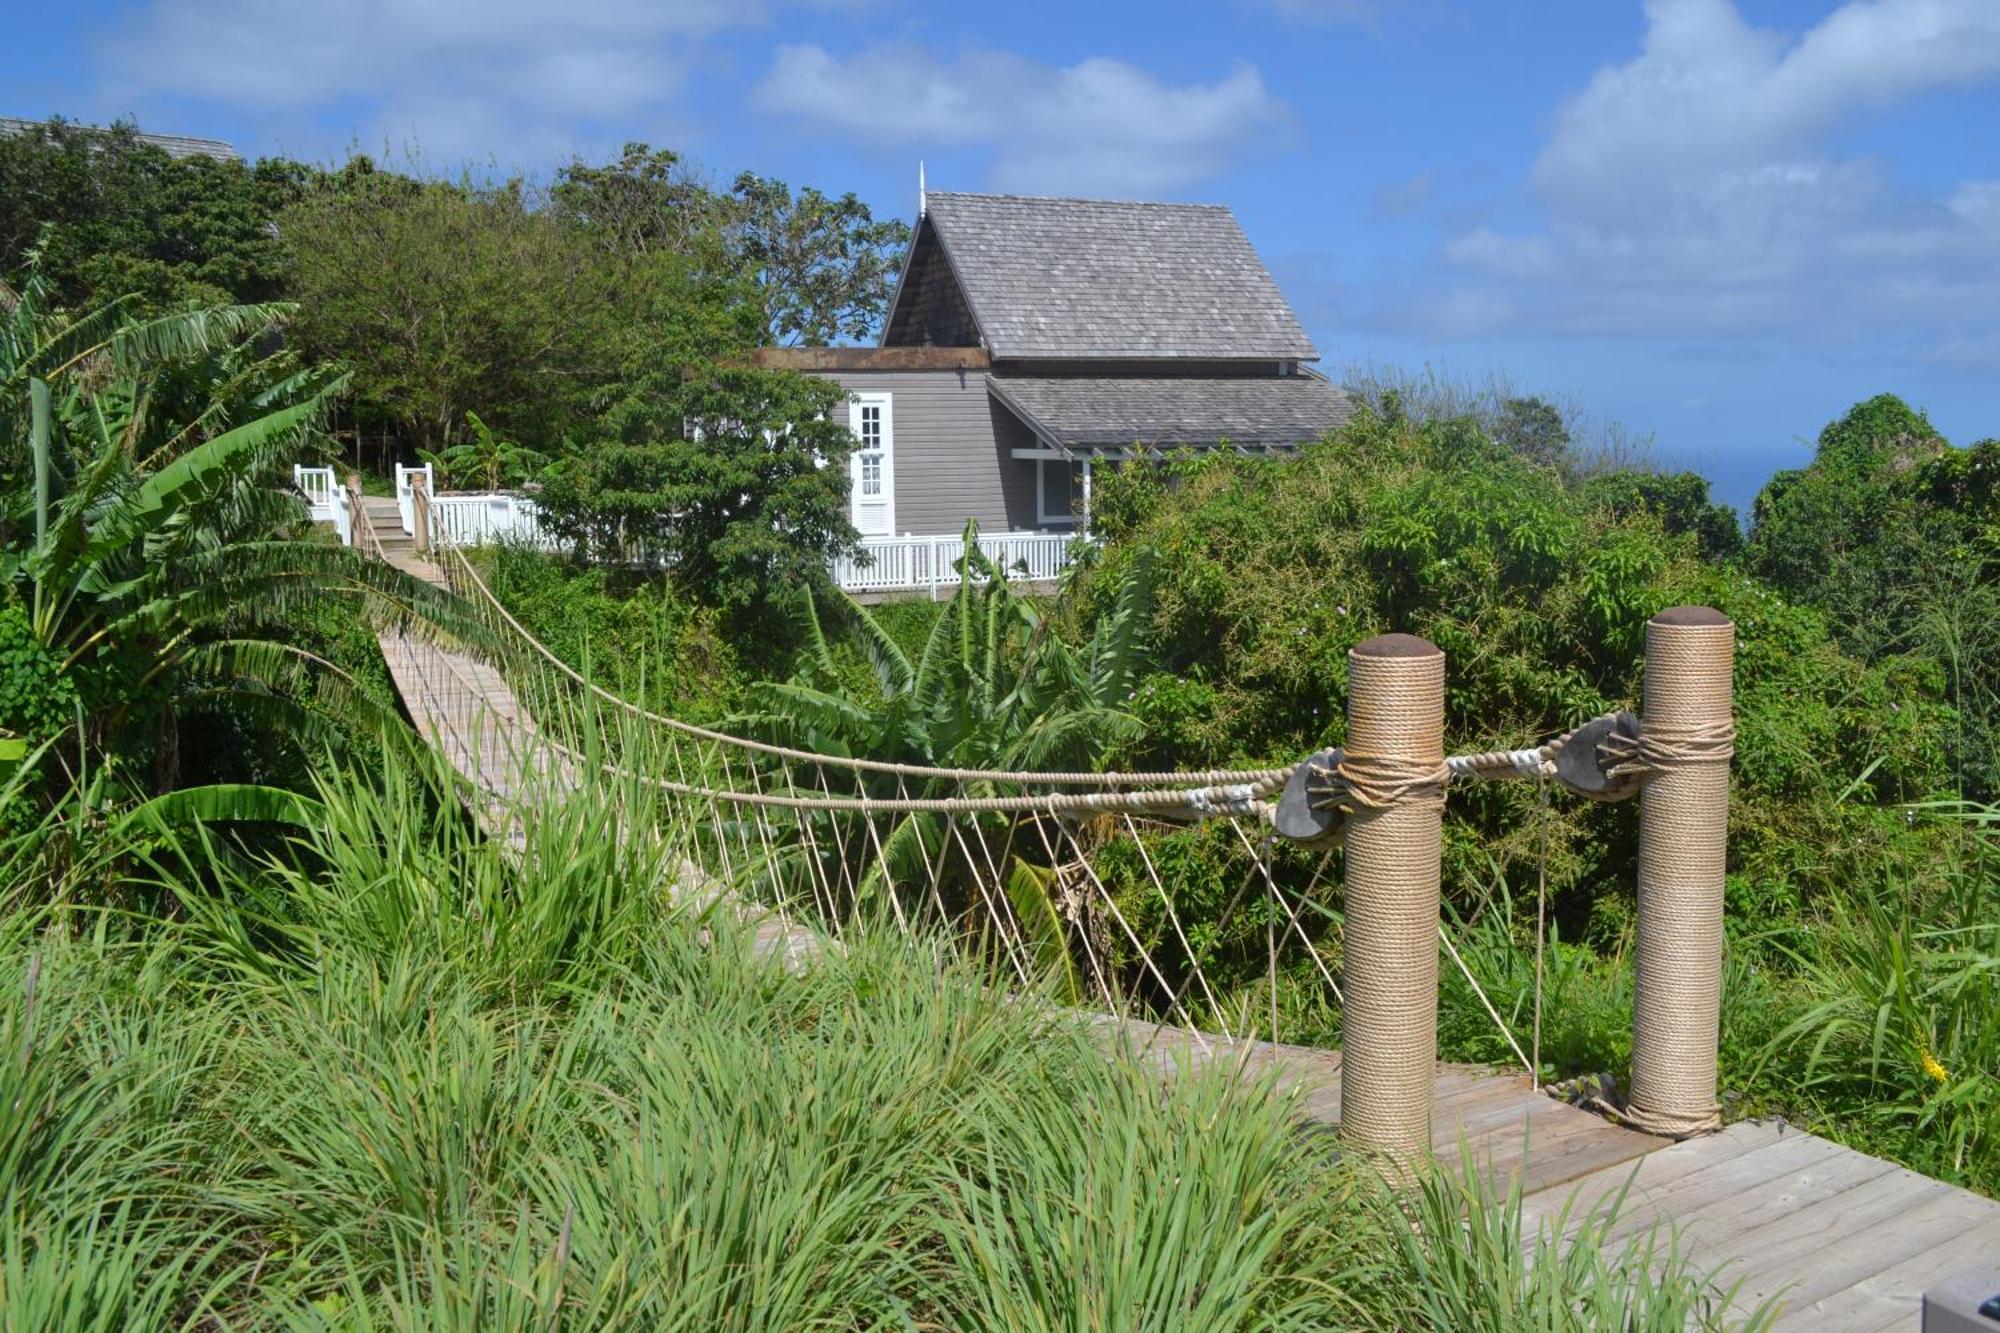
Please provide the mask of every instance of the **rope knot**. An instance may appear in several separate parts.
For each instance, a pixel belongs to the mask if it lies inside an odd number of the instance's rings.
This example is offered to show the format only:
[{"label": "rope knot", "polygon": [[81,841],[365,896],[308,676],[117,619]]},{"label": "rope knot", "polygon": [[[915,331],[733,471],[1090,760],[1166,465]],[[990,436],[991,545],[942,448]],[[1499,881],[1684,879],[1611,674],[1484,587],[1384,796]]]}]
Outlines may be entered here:
[{"label": "rope knot", "polygon": [[1643,721],[1637,737],[1613,733],[1602,741],[1600,747],[1608,763],[1604,771],[1611,778],[1629,775],[1652,776],[1683,766],[1693,764],[1728,763],[1733,757],[1734,726],[1731,717],[1715,721],[1690,724],[1649,719]]},{"label": "rope knot", "polygon": [[1451,769],[1442,761],[1424,761],[1401,755],[1379,755],[1348,751],[1328,775],[1334,779],[1325,789],[1331,802],[1349,815],[1364,810],[1385,810],[1399,805],[1442,806]]}]

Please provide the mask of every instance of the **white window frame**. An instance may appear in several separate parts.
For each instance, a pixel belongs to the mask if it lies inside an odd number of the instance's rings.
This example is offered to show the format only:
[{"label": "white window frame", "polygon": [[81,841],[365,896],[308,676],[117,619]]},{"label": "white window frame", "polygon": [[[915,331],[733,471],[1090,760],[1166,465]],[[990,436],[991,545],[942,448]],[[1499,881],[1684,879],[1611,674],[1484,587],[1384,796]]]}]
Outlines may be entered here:
[{"label": "white window frame", "polygon": [[[1059,458],[1037,457],[1036,507],[1038,523],[1044,526],[1075,526],[1087,524],[1090,511],[1092,483],[1092,459],[1086,455]],[[1080,512],[1051,513],[1047,507],[1046,470],[1052,462],[1066,468],[1081,466],[1077,480],[1081,503]]]},{"label": "white window frame", "polygon": [[[856,441],[849,462],[850,486],[850,521],[866,536],[894,535],[896,514],[894,469],[895,457],[893,395],[885,392],[851,394],[849,406],[849,428]],[[869,500],[871,505],[878,505],[886,512],[879,532],[864,529],[861,521],[861,426],[863,409],[877,407],[880,416],[881,494]]]}]

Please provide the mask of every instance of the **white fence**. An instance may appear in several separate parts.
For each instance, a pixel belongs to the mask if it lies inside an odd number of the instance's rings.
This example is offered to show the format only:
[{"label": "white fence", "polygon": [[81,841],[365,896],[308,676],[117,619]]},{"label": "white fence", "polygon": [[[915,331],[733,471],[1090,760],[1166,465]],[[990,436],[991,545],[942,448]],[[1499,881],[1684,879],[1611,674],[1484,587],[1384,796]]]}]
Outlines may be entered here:
[{"label": "white fence", "polygon": [[528,544],[554,550],[558,543],[542,529],[537,505],[532,499],[501,493],[485,494],[433,496],[430,509],[432,519],[440,530],[439,534],[457,545],[468,546],[504,541]]},{"label": "white fence", "polygon": [[[832,564],[833,577],[840,586],[852,592],[931,591],[934,596],[958,583],[956,564],[963,552],[962,536],[863,537],[858,555],[838,557]],[[544,530],[535,500],[511,494],[432,494],[431,513],[439,535],[462,547],[512,541],[554,551],[560,544]],[[1070,564],[1076,544],[1088,539],[1071,532],[1022,532],[980,536],[977,542],[983,554],[1013,578],[1042,582],[1056,580]],[[353,521],[345,489],[337,484],[333,468],[294,466],[294,485],[306,497],[314,520],[332,522],[343,544],[352,544]],[[403,532],[415,533],[412,476],[423,473],[427,487],[432,480],[431,468],[395,466],[395,497]]]},{"label": "white fence", "polygon": [[307,499],[312,521],[330,521],[334,519],[334,498],[337,490],[334,469],[330,467],[314,467],[295,465],[293,471],[295,488]]},{"label": "white fence", "polygon": [[[955,565],[964,552],[962,536],[942,536],[867,537],[862,540],[861,549],[868,558],[866,563],[859,557],[839,557],[833,562],[834,581],[849,591],[894,591],[929,588],[934,592],[959,582]],[[1074,533],[1012,533],[980,536],[977,543],[982,553],[1011,577],[1039,581],[1055,580],[1071,562],[1074,544],[1085,539]]]}]

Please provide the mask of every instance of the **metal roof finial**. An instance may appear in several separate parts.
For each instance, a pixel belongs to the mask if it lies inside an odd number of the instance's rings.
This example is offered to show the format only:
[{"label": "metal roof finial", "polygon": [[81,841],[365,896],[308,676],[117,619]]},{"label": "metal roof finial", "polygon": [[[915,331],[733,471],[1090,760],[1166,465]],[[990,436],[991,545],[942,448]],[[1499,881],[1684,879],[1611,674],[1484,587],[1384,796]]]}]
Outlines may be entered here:
[{"label": "metal roof finial", "polygon": [[922,219],[927,214],[927,195],[925,183],[925,171],[923,162],[920,158],[919,167],[919,218]]}]

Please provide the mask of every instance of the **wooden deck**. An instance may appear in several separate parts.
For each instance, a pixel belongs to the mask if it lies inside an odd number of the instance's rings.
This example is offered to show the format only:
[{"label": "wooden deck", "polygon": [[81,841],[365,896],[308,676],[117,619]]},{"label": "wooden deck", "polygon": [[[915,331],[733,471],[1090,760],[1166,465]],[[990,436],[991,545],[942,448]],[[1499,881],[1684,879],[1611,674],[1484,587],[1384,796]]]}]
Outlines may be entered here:
[{"label": "wooden deck", "polygon": [[[1571,1216],[1632,1184],[1615,1235],[1629,1235],[1657,1222],[1677,1225],[1700,1262],[1720,1268],[1723,1285],[1741,1281],[1737,1304],[1746,1311],[1768,1296],[1781,1297],[1778,1328],[1835,1331],[1918,1328],[1921,1292],[1970,1268],[2000,1262],[2000,1204],[1775,1122],[1739,1122],[1712,1136],[1676,1143],[1641,1134],[1532,1090],[1523,1075],[1447,1063],[1437,1073],[1433,1144],[1443,1161],[1457,1160],[1461,1139],[1499,1182],[1521,1181],[1530,1220],[1553,1227],[1568,1204]],[[488,798],[482,817],[494,833],[520,846],[520,814],[537,784],[575,782],[566,765],[550,754],[504,680],[486,666],[437,645],[385,632],[380,646],[417,730]],[[1340,1122],[1340,1052],[1230,1039],[1126,1020],[1117,1025],[1132,1054],[1168,1071],[1225,1061],[1274,1076],[1296,1093],[1308,1121],[1330,1127]],[[766,912],[755,915],[758,950],[797,963],[820,945],[817,935]],[[439,585],[443,576],[400,541],[393,501],[371,501],[390,563]]]},{"label": "wooden deck", "polygon": [[[1745,1316],[1766,1298],[1778,1298],[1776,1328],[1822,1333],[1919,1328],[1922,1292],[1972,1268],[2000,1265],[2000,1203],[1774,1121],[1740,1122],[1712,1135],[1677,1143],[1636,1132],[1532,1090],[1524,1076],[1480,1067],[1440,1064],[1435,1087],[1433,1150],[1445,1164],[1458,1161],[1461,1141],[1502,1186],[1519,1181],[1530,1226],[1554,1228],[1567,1211],[1570,1232],[1583,1215],[1630,1185],[1612,1235],[1615,1242],[1658,1224],[1676,1226],[1697,1263],[1715,1272],[1723,1288],[1737,1283],[1735,1306]],[[1297,1091],[1305,1119],[1332,1128],[1340,1122],[1340,1052],[1236,1040],[1129,1022],[1123,1024],[1134,1053],[1168,1070],[1226,1062],[1274,1072],[1281,1085]]]}]

